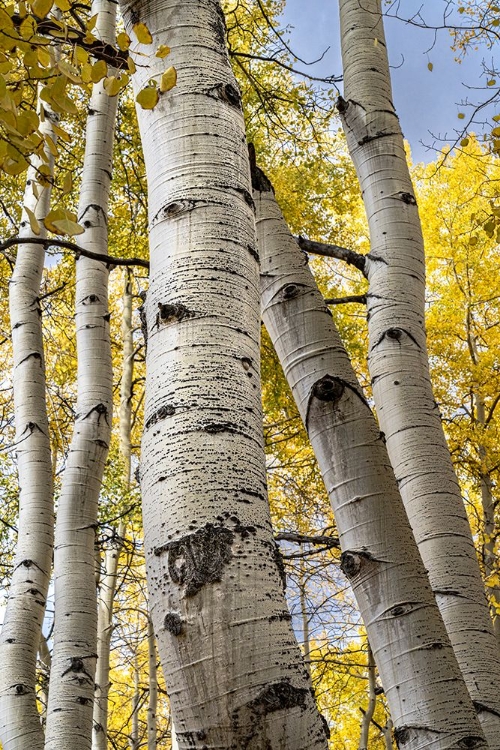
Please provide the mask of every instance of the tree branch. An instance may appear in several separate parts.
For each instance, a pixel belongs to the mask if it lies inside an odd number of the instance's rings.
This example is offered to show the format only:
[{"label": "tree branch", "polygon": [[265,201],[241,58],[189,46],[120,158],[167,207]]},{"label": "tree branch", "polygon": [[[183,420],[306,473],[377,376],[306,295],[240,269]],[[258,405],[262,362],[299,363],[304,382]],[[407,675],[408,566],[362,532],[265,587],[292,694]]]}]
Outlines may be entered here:
[{"label": "tree branch", "polygon": [[324,300],[326,305],[336,305],[349,303],[353,303],[366,304],[367,300],[367,294],[362,294],[360,295],[354,295],[336,298],[329,298]]},{"label": "tree branch", "polygon": [[288,541],[300,544],[307,544],[320,545],[329,548],[339,548],[340,544],[339,539],[335,537],[323,535],[306,535],[295,532],[281,532],[274,535],[275,541]]},{"label": "tree branch", "polygon": [[296,239],[301,249],[306,252],[323,256],[330,257],[341,260],[359,269],[364,275],[366,262],[365,256],[343,247],[333,244],[323,243],[310,240],[299,235]]},{"label": "tree branch", "polygon": [[121,258],[90,251],[72,242],[64,240],[59,240],[51,238],[29,238],[11,237],[0,244],[0,253],[13,246],[20,244],[33,244],[42,245],[47,248],[52,246],[56,246],[65,249],[70,250],[75,253],[77,257],[82,256],[105,263],[110,266],[139,266],[149,270],[149,261],[139,258]]}]

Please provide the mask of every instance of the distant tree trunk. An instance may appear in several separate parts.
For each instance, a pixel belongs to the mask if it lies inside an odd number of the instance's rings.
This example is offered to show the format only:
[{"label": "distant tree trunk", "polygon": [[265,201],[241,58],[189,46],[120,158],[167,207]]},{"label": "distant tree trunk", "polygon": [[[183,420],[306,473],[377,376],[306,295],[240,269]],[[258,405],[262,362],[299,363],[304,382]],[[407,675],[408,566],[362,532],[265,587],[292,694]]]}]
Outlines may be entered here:
[{"label": "distant tree trunk", "polygon": [[368,707],[362,712],[363,716],[361,726],[360,740],[358,746],[358,750],[368,750],[370,725],[376,708],[376,669],[375,662],[372,651],[368,642],[367,657],[368,687]]},{"label": "distant tree trunk", "polygon": [[[128,33],[137,21],[147,24],[156,45],[165,44],[173,50],[167,61],[178,69],[178,84],[151,111],[138,108],[149,190],[151,281],[145,305],[148,333],[145,426],[142,448],[141,480],[146,554],[151,612],[180,747],[247,747],[295,750],[327,748],[325,731],[311,694],[309,677],[292,630],[281,585],[281,562],[273,538],[267,499],[260,394],[259,341],[260,330],[258,269],[251,193],[241,100],[226,54],[224,18],[218,0],[152,0],[148,3],[122,2]],[[161,75],[167,65],[146,47],[139,47],[142,56],[133,80],[136,92]]]},{"label": "distant tree trunk", "polygon": [[116,538],[111,541],[104,554],[104,568],[99,581],[97,632],[97,660],[95,680],[95,694],[93,710],[93,721],[92,750],[106,750],[107,746],[108,711],[111,636],[113,628],[112,614],[117,580],[117,574],[120,551],[123,541],[124,525],[120,524]]},{"label": "distant tree trunk", "polygon": [[156,645],[152,622],[148,617],[148,660],[149,668],[148,672],[149,686],[149,698],[147,716],[147,750],[156,750],[157,744],[156,740],[157,732],[157,713],[158,693],[157,670],[157,662]]},{"label": "distant tree trunk", "polygon": [[125,279],[123,298],[122,336],[123,346],[123,357],[122,374],[120,388],[120,409],[119,418],[120,440],[120,450],[124,465],[125,483],[128,492],[130,488],[131,472],[131,421],[132,399],[132,388],[134,365],[134,349],[132,319],[132,291],[131,278],[129,269],[124,269]]},{"label": "distant tree trunk", "polygon": [[338,101],[349,148],[359,178],[370,229],[371,251],[367,257],[366,270],[370,285],[367,297],[369,337],[369,365],[377,413],[408,516],[463,675],[492,749],[500,747],[500,652],[495,638],[470,530],[430,382],[424,320],[425,260],[419,217],[405,156],[403,139],[393,103],[380,0],[340,0],[341,37],[344,68],[344,98]]},{"label": "distant tree trunk", "polygon": [[139,719],[140,697],[139,672],[137,653],[134,660],[134,691],[132,699],[131,733],[129,747],[130,745],[130,750],[138,750],[140,744],[139,731]]},{"label": "distant tree trunk", "polygon": [[[66,465],[57,515],[54,562],[55,576],[55,611],[54,644],[47,716],[46,750],[70,747],[74,750],[87,750],[91,747],[95,672],[97,653],[97,619],[94,548],[98,501],[111,433],[112,407],[112,371],[108,303],[108,269],[105,264],[81,256],[76,265],[76,319],[78,360],[77,381],[77,411],[74,430]],[[117,98],[107,96],[101,83],[94,86],[87,120],[86,143],[79,207],[79,221],[86,231],[78,240],[85,248],[107,254],[107,233],[109,185],[111,177],[113,137]],[[116,5],[105,0],[94,0],[92,12],[98,15],[96,34],[104,41],[114,42]]]},{"label": "distant tree trunk", "polygon": [[[45,366],[39,296],[45,256],[43,245],[19,244],[13,275],[10,282],[10,312],[14,366],[13,380],[17,467],[19,482],[19,514],[17,544],[9,595],[4,615],[0,644],[0,739],[4,750],[43,750],[44,739],[35,697],[37,655],[51,572],[54,525],[52,462],[46,402]],[[34,214],[40,226],[39,237],[47,236],[42,222],[50,207],[51,183],[39,184],[37,168],[46,163],[35,156],[28,172],[19,236],[24,239],[34,236],[26,208]],[[44,105],[45,117],[39,129],[55,142],[57,138],[52,127],[58,117]],[[54,158],[48,150],[47,155],[49,171],[53,172]]]},{"label": "distant tree trunk", "polygon": [[463,747],[486,748],[479,723],[466,689],[428,581],[397,487],[382,436],[356,377],[332,319],[304,258],[284,221],[269,182],[256,170],[254,197],[257,209],[258,247],[261,259],[262,317],[277,353],[308,433],[332,504],[342,550],[341,566],[352,586],[378,667],[395,727],[397,742],[406,750],[446,749]]}]

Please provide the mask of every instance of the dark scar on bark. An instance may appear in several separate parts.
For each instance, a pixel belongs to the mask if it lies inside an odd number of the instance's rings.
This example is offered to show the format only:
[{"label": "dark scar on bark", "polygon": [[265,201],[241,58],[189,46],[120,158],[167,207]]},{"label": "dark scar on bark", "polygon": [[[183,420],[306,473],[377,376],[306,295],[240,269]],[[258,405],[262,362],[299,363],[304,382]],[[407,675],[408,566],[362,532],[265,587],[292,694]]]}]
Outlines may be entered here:
[{"label": "dark scar on bark", "polygon": [[155,549],[155,554],[159,555],[164,551],[168,551],[168,570],[171,580],[178,585],[185,587],[184,595],[189,598],[199,592],[207,584],[214,583],[221,580],[225,568],[232,559],[232,552],[231,548],[234,538],[233,532],[223,527],[217,527],[210,523],[193,533]]},{"label": "dark scar on bark", "polygon": [[231,720],[233,728],[239,740],[238,745],[232,745],[236,750],[246,750],[249,746],[267,748],[267,744],[256,744],[257,740],[264,743],[266,739],[265,734],[265,722],[266,716],[281,710],[296,708],[305,709],[309,698],[309,690],[305,688],[296,688],[284,680],[266,687],[257,697],[232,712]]},{"label": "dark scar on bark", "polygon": [[176,613],[171,612],[167,613],[164,619],[164,628],[173,635],[178,636],[182,633],[183,624],[180,616]]},{"label": "dark scar on bark", "polygon": [[145,424],[145,429],[148,429],[159,421],[166,418],[166,417],[171,416],[175,413],[175,408],[172,404],[168,404],[162,406],[155,412],[149,417]]},{"label": "dark scar on bark", "polygon": [[165,325],[178,320],[180,322],[185,319],[194,317],[196,313],[194,311],[190,311],[186,306],[181,303],[172,304],[164,303],[158,303],[158,311],[156,318],[156,325],[159,329],[160,323]]}]

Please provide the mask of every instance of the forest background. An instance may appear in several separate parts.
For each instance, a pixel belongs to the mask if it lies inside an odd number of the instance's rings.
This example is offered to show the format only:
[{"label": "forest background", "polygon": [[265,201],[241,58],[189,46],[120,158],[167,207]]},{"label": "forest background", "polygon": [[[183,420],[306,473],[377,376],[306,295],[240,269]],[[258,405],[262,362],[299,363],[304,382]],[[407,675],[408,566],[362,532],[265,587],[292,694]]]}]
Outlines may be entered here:
[{"label": "forest background", "polygon": [[[435,150],[431,159],[411,167],[426,239],[428,280],[427,323],[434,388],[467,508],[493,612],[500,611],[500,577],[497,562],[497,487],[500,458],[497,406],[500,400],[498,244],[500,240],[498,190],[500,145],[495,106],[498,89],[493,61],[482,68],[475,101],[491,100],[487,108],[457,107],[446,130],[454,135],[447,144],[429,138]],[[171,726],[167,694],[161,676],[148,616],[138,484],[136,479],[143,408],[144,346],[139,310],[147,283],[147,196],[132,92],[124,86],[120,94],[109,224],[109,255],[142,260],[112,269],[110,302],[115,404],[112,441],[101,494],[96,546],[96,576],[102,592],[106,574],[115,575],[108,727],[109,744],[115,748],[144,747],[154,730],[155,743],[169,747]],[[391,746],[389,717],[349,586],[340,569],[335,523],[307,437],[268,337],[263,333],[263,389],[268,478],[275,533],[286,564],[288,601],[296,633],[306,656],[320,707],[331,727],[331,748],[357,749],[364,715],[374,707],[369,746],[375,749]],[[243,97],[248,139],[255,144],[260,163],[272,181],[289,226],[295,234],[365,254],[369,249],[369,238],[359,188],[334,108],[339,82],[297,60],[286,42],[284,2],[269,0],[265,3],[226,3],[229,49]],[[63,474],[75,415],[76,384],[74,251],[53,244],[40,298],[45,338],[49,410],[56,497]],[[2,596],[7,596],[16,536],[18,488],[13,420],[11,332],[6,299],[16,251],[6,240],[18,234],[25,187],[26,163],[12,159],[3,173],[0,194],[2,247],[1,368],[4,374],[0,394],[2,414],[1,490]],[[71,100],[59,99],[61,126],[58,145],[54,143],[55,168],[53,205],[56,236],[78,243],[78,228],[73,226],[83,155],[83,136],[89,84],[105,77],[94,69],[88,81],[66,81]],[[362,305],[367,283],[357,270],[336,259],[311,256],[310,263],[368,395],[370,390],[366,366],[366,316]],[[465,32],[451,37],[442,35],[422,62],[421,78],[433,76],[440,44],[455,44],[458,57],[477,44],[485,60],[493,56],[492,38],[478,32],[477,38]],[[52,618],[50,595],[44,627],[45,647],[40,651],[39,696],[43,714],[50,657]],[[7,142],[13,126],[3,108],[0,114],[3,143]],[[477,3],[461,4],[469,27],[473,27]],[[10,74],[12,61],[0,52],[0,74]],[[491,28],[495,30],[499,10],[489,3]],[[31,65],[21,49],[19,67]],[[389,3],[389,12],[400,14],[399,4]],[[89,11],[79,9],[88,24]]]}]

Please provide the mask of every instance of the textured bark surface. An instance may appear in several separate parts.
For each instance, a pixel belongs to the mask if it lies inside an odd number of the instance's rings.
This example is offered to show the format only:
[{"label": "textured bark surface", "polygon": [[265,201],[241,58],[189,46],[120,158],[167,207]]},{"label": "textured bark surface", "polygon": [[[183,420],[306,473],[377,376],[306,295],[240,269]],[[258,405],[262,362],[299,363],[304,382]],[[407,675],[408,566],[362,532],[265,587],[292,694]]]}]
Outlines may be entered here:
[{"label": "textured bark surface", "polygon": [[369,364],[376,409],[403,500],[434,592],[470,694],[475,703],[491,748],[500,748],[500,654],[493,630],[470,530],[430,382],[424,320],[425,260],[418,211],[405,157],[403,139],[393,104],[380,0],[340,0],[342,51],[344,66],[344,98],[339,103],[349,148],[359,177],[370,229],[371,247],[365,269],[370,285],[367,297],[369,333]]},{"label": "textured bark surface", "polygon": [[329,311],[317,287],[303,254],[290,234],[268,183],[261,179],[254,195],[257,212],[258,245],[261,261],[262,316],[281,363],[307,430],[332,504],[342,549],[341,565],[353,588],[380,673],[400,747],[409,750],[445,749],[465,747],[486,748],[480,725],[470,700],[429,584],[399,493],[383,439],[347,356]]},{"label": "textured bark surface", "polygon": [[[148,339],[145,417],[141,472],[148,581],[152,617],[169,692],[179,748],[288,749],[292,750],[326,748],[326,734],[311,693],[309,678],[292,631],[282,590],[276,547],[273,539],[266,491],[259,371],[260,298],[252,197],[240,96],[226,56],[224,17],[216,0],[157,0],[123,5],[127,29],[140,20],[153,33],[154,45],[166,44],[173,50],[167,61],[178,69],[178,86],[162,96],[154,111],[138,110],[148,177],[150,224],[151,282],[145,306]],[[137,70],[134,84],[137,91],[165,70],[166,64],[152,55]]]},{"label": "textured bark surface", "polygon": [[[14,272],[10,282],[10,311],[14,365],[13,378],[17,465],[19,480],[19,508],[18,537],[10,590],[0,640],[0,739],[4,750],[43,750],[43,733],[35,701],[36,661],[51,571],[54,526],[52,461],[46,403],[45,374],[41,313],[39,298],[45,253],[42,245],[19,244]],[[43,187],[37,182],[37,170],[43,162],[34,158],[33,167],[28,170],[24,206],[34,212],[39,222],[42,235],[46,234],[42,221],[49,211],[51,184]],[[57,117],[46,109],[41,129],[55,141],[56,137],[52,125]],[[22,214],[19,236],[26,239],[33,235],[27,213]],[[52,173],[54,160],[49,152],[49,167]]]},{"label": "textured bark surface", "polygon": [[[108,303],[108,267],[104,264],[82,256],[77,262],[76,275],[77,390],[77,410],[74,431],[66,464],[57,516],[54,560],[55,576],[55,609],[54,644],[47,716],[46,750],[70,747],[74,750],[89,750],[92,742],[92,722],[97,645],[97,619],[94,548],[98,501],[111,432],[112,408],[112,371]],[[92,251],[107,253],[107,210],[112,163],[113,133],[117,99],[106,94],[101,83],[93,88],[87,124],[85,153],[78,216],[85,231],[79,239],[82,246]],[[98,14],[96,33],[103,40],[114,40],[116,5],[105,0],[95,0],[91,11]]]}]

